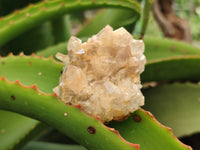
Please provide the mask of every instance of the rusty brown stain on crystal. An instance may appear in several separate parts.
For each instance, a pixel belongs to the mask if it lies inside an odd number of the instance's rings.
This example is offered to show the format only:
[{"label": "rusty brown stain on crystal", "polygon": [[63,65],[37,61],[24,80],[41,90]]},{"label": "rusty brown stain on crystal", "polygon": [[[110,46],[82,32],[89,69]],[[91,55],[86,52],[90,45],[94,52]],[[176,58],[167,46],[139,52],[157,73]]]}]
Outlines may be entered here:
[{"label": "rusty brown stain on crystal", "polygon": [[200,101],[200,97],[196,99],[198,100],[199,103]]},{"label": "rusty brown stain on crystal", "polygon": [[141,119],[140,115],[134,114],[133,116],[133,120],[136,122],[141,122],[142,121],[142,117]]},{"label": "rusty brown stain on crystal", "polygon": [[90,126],[87,128],[87,131],[91,134],[95,134],[96,133],[96,129],[94,127]]},{"label": "rusty brown stain on crystal", "polygon": [[17,98],[13,95],[11,95],[11,99],[14,100]]},{"label": "rusty brown stain on crystal", "polygon": [[6,62],[2,61],[2,65],[6,64],[4,63]]},{"label": "rusty brown stain on crystal", "polygon": [[124,121],[124,120],[128,119],[129,115],[130,117],[130,112],[128,115],[124,116],[113,117],[113,120],[117,122]]}]

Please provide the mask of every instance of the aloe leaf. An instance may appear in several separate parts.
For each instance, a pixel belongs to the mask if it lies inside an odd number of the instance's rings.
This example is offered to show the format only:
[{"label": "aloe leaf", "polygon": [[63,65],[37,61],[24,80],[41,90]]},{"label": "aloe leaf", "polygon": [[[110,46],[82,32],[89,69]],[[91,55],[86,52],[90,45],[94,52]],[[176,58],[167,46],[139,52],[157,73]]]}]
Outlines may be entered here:
[{"label": "aloe leaf", "polygon": [[62,42],[64,43],[60,43],[56,45],[47,47],[47,48],[40,50],[34,54],[38,55],[37,56],[41,55],[45,57],[53,56],[55,58],[56,53],[60,52],[64,54],[67,54],[67,42]]},{"label": "aloe leaf", "polygon": [[[3,132],[0,136],[0,141],[2,141],[1,148],[7,150],[5,149],[10,149],[11,147],[18,148],[24,144],[26,142],[32,138],[42,130],[46,126],[39,128],[42,124],[37,121],[20,115],[14,114],[10,112],[0,111],[1,120],[0,124],[0,128]],[[54,85],[48,85],[47,83],[41,84],[41,80],[44,80],[42,76],[42,72],[44,73],[43,75],[45,75],[48,79],[48,72],[47,70],[43,72],[43,68],[41,68],[42,66],[46,68],[46,67],[39,63],[38,65],[37,59],[41,60],[43,58],[39,57],[35,57],[33,56],[31,57],[21,56],[15,57],[17,56],[10,55],[9,57],[5,57],[0,59],[0,76],[6,75],[11,81],[16,81],[14,80],[21,79],[25,84],[29,85],[36,84],[41,87],[41,90],[46,89],[45,86],[49,86],[53,88],[54,86]],[[49,65],[55,66],[52,59],[44,59],[42,64],[46,64],[45,63]],[[59,78],[60,74],[61,73],[55,73],[51,72],[51,77],[55,76],[55,78]],[[46,92],[48,92],[52,93],[52,89],[47,89]],[[56,80],[52,81],[55,85],[56,86],[57,85]],[[60,67],[60,70],[62,70],[62,67]],[[39,70],[36,69],[38,68]],[[23,73],[26,72],[25,74]]]},{"label": "aloe leaf", "polygon": [[172,128],[175,135],[179,137],[189,135],[200,131],[200,117],[199,119],[200,113],[200,85],[198,84],[184,83],[173,83],[175,84],[165,85],[161,85],[157,87],[145,89],[143,91],[146,100],[144,108],[152,112],[159,121],[166,125],[171,127]]},{"label": "aloe leaf", "polygon": [[[17,76],[13,76],[9,78],[9,77],[6,73],[7,70],[12,72],[9,72],[9,74],[16,74],[16,70],[14,70],[12,69],[17,67],[16,66],[17,62],[19,62],[18,65],[20,66],[17,70],[21,68],[25,68],[28,62],[30,61],[37,62],[39,64],[46,64],[43,66],[43,70],[44,72],[48,65],[52,67],[55,65],[56,66],[55,68],[47,71],[49,75],[48,78],[49,81],[47,81],[47,82],[52,81],[51,82],[57,81],[54,83],[57,83],[59,78],[60,70],[62,70],[63,65],[60,63],[56,62],[49,58],[50,59],[46,59],[34,56],[17,56],[19,57],[13,56],[12,55],[10,56],[5,58],[1,58],[0,61],[0,63],[3,67],[6,67],[2,65],[4,65],[9,62],[13,62],[8,65],[10,69],[5,69],[7,68],[1,69],[0,70],[2,71],[6,71],[4,72],[2,72],[1,76],[4,75],[6,75],[6,79],[8,76],[9,80],[13,80],[11,81],[18,79]],[[31,70],[24,71],[24,74],[23,78],[19,79],[23,81],[23,82],[27,80],[27,84],[30,84],[31,80],[30,75],[25,75],[30,73],[31,74],[39,71],[35,68],[39,67],[37,65],[33,65],[33,68],[29,69]],[[39,86],[39,88],[43,87],[46,88],[46,91],[50,91],[51,90],[49,86],[48,87],[43,85],[46,81],[42,80],[41,81],[39,76],[36,76],[34,80],[35,80],[35,83],[40,82],[44,82],[44,83]],[[56,77],[55,79],[53,74],[52,76],[52,72],[59,72],[57,79]],[[21,60],[21,62],[20,62],[17,60]],[[27,78],[29,79],[24,79]],[[197,57],[196,55],[195,57]],[[53,63],[54,65],[52,65]],[[182,61],[182,58],[181,59]],[[173,64],[174,66],[174,63]],[[59,71],[56,71],[57,70]]]},{"label": "aloe leaf", "polygon": [[34,141],[30,142],[23,148],[20,150],[87,150],[83,147],[78,145],[67,145],[54,143],[42,142],[41,142]]},{"label": "aloe leaf", "polygon": [[53,93],[52,89],[56,86],[58,85],[60,75],[61,75],[63,67],[63,64],[57,62],[51,58],[45,58],[33,56],[24,56],[23,54],[20,56],[15,56],[11,55],[7,57],[2,57],[0,60],[0,76],[4,76],[10,81],[20,80],[23,84],[29,86],[35,84],[42,91],[46,93]]},{"label": "aloe leaf", "polygon": [[83,38],[84,37],[90,37],[90,36],[95,34],[107,25],[109,24],[111,26],[115,29],[122,27],[125,27],[128,31],[132,32],[135,23],[139,17],[139,15],[133,11],[121,9],[105,9],[107,10],[103,10],[96,15],[91,21],[84,26],[76,36]]},{"label": "aloe leaf", "polygon": [[[129,149],[130,147],[128,145],[122,144],[124,142],[112,130],[110,131],[104,126],[95,118],[91,118],[85,114],[75,107],[67,106],[61,102],[55,97],[41,94],[39,95],[36,89],[22,87],[21,85],[14,83],[9,83],[3,79],[0,82],[1,87],[0,89],[0,93],[4,92],[9,90],[5,96],[1,96],[0,108],[16,111],[25,115],[31,116],[42,120],[58,129],[75,140],[80,142],[86,146],[90,146],[96,149],[114,149],[117,144],[117,149],[121,149],[119,145],[123,145],[122,149]],[[136,111],[131,118],[130,116],[129,119],[123,122],[111,125],[115,128],[129,141],[132,142],[136,142],[140,143],[141,149],[146,150],[161,149],[162,147],[166,147],[166,149],[174,149],[178,150],[189,149],[189,147],[185,146],[175,138],[172,134],[169,129],[162,127],[149,113],[142,110]],[[102,147],[96,143],[100,143],[101,140],[103,147]],[[159,139],[163,139],[159,143],[158,142]],[[81,141],[81,138],[86,139]],[[96,140],[95,146],[93,144]],[[15,92],[17,87],[18,91]],[[88,130],[90,126],[91,130]],[[15,98],[13,101],[13,96]]]},{"label": "aloe leaf", "polygon": [[173,134],[170,128],[164,126],[159,123],[150,112],[145,111],[141,109],[139,109],[130,116],[127,120],[120,122],[114,122],[111,124],[109,126],[114,128],[119,131],[119,132],[126,140],[130,142],[139,143],[140,145],[140,149],[143,150],[161,150],[159,149],[166,150],[186,150],[191,149],[190,147],[185,145],[178,140]]},{"label": "aloe leaf", "polygon": [[191,45],[190,44],[175,40],[164,38],[146,37],[142,40],[144,40],[145,46],[145,54],[148,61],[159,59],[166,58],[174,56],[194,55],[200,55],[200,49]]},{"label": "aloe leaf", "polygon": [[140,39],[143,39],[144,34],[145,35],[149,20],[150,16],[150,15],[152,4],[154,0],[144,0],[144,5],[142,17],[142,23],[141,30]]},{"label": "aloe leaf", "polygon": [[41,0],[19,0],[21,1],[15,0],[0,0],[0,8],[1,6],[0,12],[0,16],[4,16],[14,11],[16,11],[16,9],[19,9],[24,7],[30,3],[35,3]]},{"label": "aloe leaf", "polygon": [[148,62],[145,67],[145,71],[143,72],[141,76],[141,80],[144,82],[155,81],[167,81],[182,80],[199,81],[200,79],[200,70],[199,72],[200,64],[200,55],[191,55],[186,56],[174,57],[169,58],[151,61]]},{"label": "aloe leaf", "polygon": [[[14,54],[18,54],[21,51],[27,51],[24,53],[29,54],[39,49],[41,49],[53,44],[52,36],[51,33],[50,24],[47,22],[44,23],[38,26],[27,32],[26,32],[15,38],[2,47],[0,51],[0,55],[6,55],[10,52],[12,51]],[[0,12],[0,16],[2,17],[9,14],[10,13],[15,12],[13,13],[18,13],[18,9],[24,8],[26,6],[30,3],[35,3],[41,1],[39,0],[19,0],[21,1],[15,0],[0,0],[0,8],[1,8]]]},{"label": "aloe leaf", "polygon": [[[21,80],[24,84],[29,85],[37,84],[40,88],[42,90],[46,92],[53,93],[52,88],[56,86],[58,83],[60,72],[59,73],[53,72],[47,72],[56,67],[58,71],[63,69],[61,65],[59,70],[59,66],[54,65],[55,62],[51,58],[47,59],[42,59],[41,57],[27,56],[20,56],[16,57],[16,56],[11,55],[8,57],[4,57],[0,59],[0,76],[4,76],[8,77],[10,81]],[[37,125],[40,126],[39,122],[32,119],[28,118],[9,112],[0,111],[1,120],[0,125],[1,128],[3,133],[5,134],[1,134],[0,138],[3,143],[1,148],[10,149],[10,147],[18,147],[22,145],[27,141],[31,139],[35,134],[40,132],[35,128]],[[46,83],[40,81],[46,80],[42,78],[49,78],[47,77],[54,78],[56,79],[49,84],[49,81],[46,81]],[[46,87],[50,87],[51,88],[46,88]],[[34,132],[34,135],[31,133]],[[46,69],[44,72],[44,68]],[[15,122],[15,124],[12,123]],[[46,64],[47,66],[44,65]],[[6,132],[3,131],[5,130]]]},{"label": "aloe leaf", "polygon": [[19,54],[19,52],[24,51],[25,54],[28,55],[38,50],[54,44],[53,38],[51,32],[51,24],[48,22],[46,22],[42,24],[36,27],[35,27],[27,32],[26,32],[15,38],[7,43],[1,48],[0,53],[2,55],[6,55],[11,52],[12,52],[15,54]]},{"label": "aloe leaf", "polygon": [[51,20],[52,31],[54,43],[57,44],[61,42],[67,41],[70,38],[71,34],[71,29],[69,21],[70,21],[69,16],[60,16],[62,17],[53,18],[55,19]]},{"label": "aloe leaf", "polygon": [[[56,97],[44,95],[38,92],[35,86],[32,87],[34,88],[27,88],[23,87],[18,84],[7,83],[4,79],[0,83],[2,82],[0,93],[1,97],[0,108],[8,109],[13,111],[17,111],[19,113],[30,116],[43,121],[49,124],[58,129],[62,132],[75,140],[82,140],[79,138],[84,136],[83,135],[74,137],[71,136],[78,132],[79,131],[75,131],[79,128],[82,129],[82,127],[76,125],[83,125],[82,124],[82,122],[78,122],[74,125],[70,123],[68,124],[70,127],[69,129],[68,126],[64,125],[62,127],[62,119],[66,117],[66,112],[67,114],[67,118],[73,114],[76,115],[78,110],[78,116],[72,116],[72,120],[68,120],[71,122],[74,119],[78,119],[78,121],[82,121],[89,120],[90,117],[84,114],[79,110],[73,107],[64,105],[63,103],[59,101]],[[86,122],[89,123],[85,127],[86,129],[91,126],[93,127],[102,127],[100,126],[95,124],[95,126],[90,121]],[[45,60],[46,59],[42,58],[33,57],[38,59],[36,60],[41,63],[41,62]],[[32,57],[21,56],[21,58],[19,57],[17,58],[24,59],[28,59],[26,58],[32,59]],[[147,117],[152,118],[150,116],[146,115],[143,120],[149,118]],[[142,118],[147,113],[142,111]],[[53,78],[50,74],[51,81],[55,80],[57,79]],[[13,96],[15,98],[14,102],[18,102],[13,104]],[[129,135],[123,135],[125,139]],[[127,130],[128,126],[123,129],[123,130]],[[57,63],[56,62],[57,65],[62,66],[61,64]],[[5,95],[1,94],[1,92],[7,94]],[[38,102],[39,108],[36,107]],[[73,131],[73,133],[67,133],[71,131]],[[153,125],[157,124],[154,121]],[[121,133],[121,129],[116,128],[120,131]],[[13,56],[9,56],[8,58],[11,57],[15,57]],[[56,111],[56,114],[52,114],[52,112],[55,113]],[[168,130],[167,134],[170,135]],[[177,145],[179,144],[175,144],[175,148]],[[93,122],[98,122],[95,118],[96,121]],[[74,126],[73,130],[71,128]],[[32,108],[33,106],[33,110],[31,110]],[[56,121],[53,120],[56,119]],[[66,126],[66,128],[63,127]],[[51,70],[54,71],[56,70]],[[42,99],[44,100],[39,100]],[[72,108],[72,113],[71,111]],[[85,116],[86,118],[83,117]],[[160,125],[159,126],[161,129]],[[142,129],[144,128],[139,128]],[[67,131],[65,130],[68,129]],[[86,143],[81,143],[84,144]]]},{"label": "aloe leaf", "polygon": [[80,11],[88,9],[107,7],[125,8],[137,13],[138,14],[140,14],[140,6],[137,2],[133,1],[126,0],[120,1],[122,0],[111,0],[107,1],[101,0],[96,1],[88,0],[55,0],[53,1],[46,1],[35,4],[23,9],[17,13],[14,13],[4,18],[1,18],[0,27],[0,46],[4,45],[4,44],[13,39],[19,35],[38,25],[42,22],[46,21],[65,14],[67,13]]},{"label": "aloe leaf", "polygon": [[118,132],[113,129],[109,128],[105,126],[100,122],[98,118],[94,118],[89,116],[82,112],[82,111],[79,107],[71,106],[65,104],[59,100],[55,94],[49,95],[39,92],[36,86],[28,87],[23,86],[19,81],[12,83],[8,82],[3,76],[0,81],[0,108],[3,109],[13,111],[36,119],[44,122],[54,127],[63,133],[84,146],[89,149],[101,150],[106,149],[114,150],[115,149],[129,150],[138,149],[138,145],[130,143],[124,140],[118,133]]},{"label": "aloe leaf", "polygon": [[[57,99],[56,95],[48,95],[39,92],[35,86],[29,87],[24,87],[18,80],[14,83],[8,82],[5,78],[1,78],[0,83],[0,108],[8,110],[17,112],[37,119],[43,121],[52,126],[56,128],[61,132],[70,137],[84,146],[89,149],[112,149],[128,149],[139,149],[138,145],[135,145],[127,142],[120,137],[118,133],[115,129],[104,126],[97,118],[93,118],[87,115],[81,111],[79,107],[77,107],[66,105]],[[160,125],[151,114],[142,110],[139,110],[134,113],[132,117],[125,121],[117,124],[113,124],[112,127],[115,127],[124,137],[124,138],[130,142],[141,142],[140,145],[141,149],[145,150],[162,149],[160,148],[169,149],[190,149],[190,147],[186,146],[177,140],[172,134],[169,129]]]},{"label": "aloe leaf", "polygon": [[0,148],[3,150],[15,149],[18,148],[24,144],[33,137],[45,127],[45,126],[38,122],[38,121],[31,119],[27,117],[22,116],[18,114],[6,111],[0,110],[0,116],[1,120],[0,125]]}]

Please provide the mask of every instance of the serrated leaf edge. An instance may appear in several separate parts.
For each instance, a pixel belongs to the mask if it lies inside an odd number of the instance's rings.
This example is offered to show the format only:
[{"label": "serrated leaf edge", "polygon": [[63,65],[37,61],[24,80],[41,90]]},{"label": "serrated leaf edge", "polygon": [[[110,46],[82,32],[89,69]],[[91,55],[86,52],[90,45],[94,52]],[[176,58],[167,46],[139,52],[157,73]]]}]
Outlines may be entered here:
[{"label": "serrated leaf edge", "polygon": [[46,60],[51,60],[58,64],[63,65],[63,63],[54,59],[53,55],[48,56],[50,57],[45,57],[42,55],[37,55],[34,53],[33,53],[30,55],[26,55],[22,52],[21,51],[18,55],[14,55],[11,51],[8,56],[4,57],[0,56],[0,60],[1,59],[9,57],[21,57],[30,58],[30,57]]},{"label": "serrated leaf edge", "polygon": [[191,150],[193,149],[189,146],[181,142],[173,133],[171,128],[166,126],[162,124],[156,119],[152,113],[141,108],[139,109],[144,112],[151,118],[152,118],[152,120],[158,124],[163,128],[169,131],[170,134],[180,143],[185,147],[189,149],[187,150]]},{"label": "serrated leaf edge", "polygon": [[[90,117],[95,119],[98,120],[99,123],[107,129],[112,132],[116,133],[117,135],[121,140],[125,142],[132,147],[138,149],[136,150],[140,150],[139,144],[134,144],[125,140],[120,134],[119,131],[113,128],[111,128],[103,124],[103,123],[100,119],[100,117],[96,116],[92,116],[88,114],[84,111],[83,110],[80,105],[73,105],[65,104],[68,106],[72,107],[77,108],[83,113]],[[43,95],[51,96],[55,97],[59,100],[61,101],[59,97],[58,97],[56,93],[50,94],[45,93],[39,90],[36,85],[28,86],[23,85],[19,80],[17,80],[13,82],[11,82],[8,80],[3,76],[0,79],[1,80],[2,80],[10,84],[17,84],[22,87],[25,88],[32,89],[38,92]]]}]

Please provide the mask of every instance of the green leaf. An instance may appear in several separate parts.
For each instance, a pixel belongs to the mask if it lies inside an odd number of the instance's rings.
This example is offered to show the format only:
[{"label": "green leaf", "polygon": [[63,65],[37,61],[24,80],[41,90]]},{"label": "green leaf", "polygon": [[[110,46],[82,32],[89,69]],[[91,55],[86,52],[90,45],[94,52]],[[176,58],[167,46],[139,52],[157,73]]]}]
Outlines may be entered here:
[{"label": "green leaf", "polygon": [[78,145],[68,145],[53,143],[43,142],[39,142],[33,141],[35,142],[30,142],[23,148],[20,150],[87,150],[83,147]]},{"label": "green leaf", "polygon": [[163,59],[151,61],[148,62],[145,67],[145,71],[142,73],[141,78],[142,82],[159,81],[167,81],[182,80],[199,81],[200,79],[200,70],[199,72],[200,64],[200,55],[195,55],[191,56],[186,56],[174,57]]},{"label": "green leaf", "polygon": [[[10,52],[12,52],[15,54],[17,54],[22,51],[25,51],[26,54],[30,54],[35,51],[39,49],[42,49],[48,46],[53,44],[50,25],[48,22],[46,22],[42,24],[36,27],[35,27],[31,30],[22,34],[11,41],[9,42],[0,49],[0,55],[6,55]],[[0,0],[0,16],[2,16],[2,17],[9,14],[10,13],[15,12],[16,14],[18,10],[17,9],[23,8],[29,4],[38,2],[41,0]]]},{"label": "green leaf", "polygon": [[60,16],[62,17],[58,17],[52,20],[51,23],[52,29],[53,39],[56,45],[57,44],[61,42],[64,42],[69,39],[71,35],[71,31],[70,20],[69,16]]},{"label": "green leaf", "polygon": [[160,122],[172,128],[175,135],[179,137],[192,134],[193,133],[200,132],[200,118],[199,120],[200,112],[200,85],[198,84],[184,83],[173,83],[175,84],[167,85],[162,85],[152,88],[144,89],[143,92],[145,96],[145,104],[144,108],[150,111],[154,114],[156,118],[158,118]]},{"label": "green leaf", "polygon": [[[40,89],[41,90],[48,93],[53,93],[52,89],[58,84],[59,77],[61,73],[62,69],[62,65],[56,65],[60,63],[57,63],[51,58],[48,59],[40,57],[30,56],[26,56],[22,55],[17,57],[12,55],[9,55],[11,56],[1,58],[0,61],[0,76],[5,76],[11,81],[19,80],[24,84],[28,86],[29,85],[33,85],[33,84],[37,85]],[[0,125],[0,129],[2,129],[2,131],[6,130],[5,134],[0,134],[0,141],[4,142],[3,143],[1,148],[10,149],[10,147],[18,147],[22,145],[27,141],[31,139],[37,133],[39,133],[36,127],[36,126],[40,126],[41,123],[32,119],[15,114],[14,114],[10,112],[0,111],[1,120]],[[54,72],[54,70],[56,70],[59,72]],[[54,80],[51,81],[52,77]],[[31,133],[34,132],[34,135]]]},{"label": "green leaf", "polygon": [[96,15],[90,22],[86,24],[76,36],[83,38],[85,37],[89,37],[97,33],[98,32],[107,25],[109,25],[113,27],[113,29],[117,29],[121,27],[125,27],[128,31],[132,32],[135,23],[139,17],[139,15],[133,11],[121,9],[105,9],[107,10],[103,10]]},{"label": "green leaf", "polygon": [[[103,125],[99,125],[98,120],[92,119],[88,116],[84,114],[79,110],[73,107],[67,106],[52,96],[44,95],[38,92],[33,85],[34,89],[26,88],[21,86],[17,84],[11,84],[6,82],[3,80],[1,81],[0,100],[0,107],[6,109],[12,110],[35,118],[43,121],[55,127],[65,134],[77,141],[82,142],[86,147],[87,142],[81,140],[81,136],[84,140],[85,139],[89,138],[85,132],[79,131],[83,128],[87,129],[87,127],[92,126],[101,131],[103,135],[97,135],[100,136],[108,136],[104,134],[104,127],[100,127]],[[170,148],[179,148],[184,146],[178,142],[171,134],[167,129],[164,129],[147,113],[140,110],[134,113],[142,117],[142,124],[133,121],[132,117],[128,118],[129,123],[124,122],[127,126],[123,128],[118,128],[123,126],[123,121],[115,128],[122,134],[124,138],[131,142],[137,142],[141,144],[147,143],[141,140],[147,139],[139,136],[140,132],[144,130],[145,126],[151,127],[149,131],[153,130],[152,134],[155,133],[154,137],[162,137],[165,142],[161,143],[159,146],[163,145],[168,146],[168,143]],[[40,64],[51,61],[59,66],[63,66],[62,65],[51,60],[42,58],[22,56],[18,57],[12,56],[8,56],[10,57],[6,58],[12,60],[14,57],[18,63],[17,57],[24,61],[23,59],[31,60],[36,59],[35,61],[40,63]],[[132,138],[132,132],[136,130],[136,125],[141,125],[141,127],[137,126],[137,133],[135,138]],[[64,120],[66,111],[68,116],[72,116],[65,122]],[[52,82],[57,79],[53,78],[50,73],[49,80]],[[15,96],[13,97],[17,98],[13,101],[11,96]],[[146,146],[145,144],[143,148],[149,147],[148,143]],[[23,64],[27,65],[27,60],[26,63],[21,63],[22,68]],[[85,135],[76,135],[78,131],[79,133]],[[51,70],[52,72],[56,71],[57,72],[55,68]],[[85,120],[89,120],[85,124],[84,124]],[[45,82],[43,79],[39,82]],[[31,73],[31,70],[27,71]],[[1,94],[1,92],[7,94]],[[157,147],[155,145],[151,147]],[[50,63],[47,64],[52,66]],[[15,66],[15,63],[12,64]],[[86,138],[82,137],[86,136]],[[131,138],[127,137],[131,136]],[[31,69],[34,70],[34,68]],[[26,72],[23,73],[26,74]]]},{"label": "green leaf", "polygon": [[[59,73],[51,72],[47,72],[52,70],[55,66],[56,67],[53,60],[51,59],[43,59],[39,57],[35,57],[21,56],[18,57],[11,55],[9,57],[5,57],[0,59],[0,76],[7,76],[10,81],[21,80],[22,80],[23,83],[27,85],[31,85],[35,84],[39,86],[41,90],[51,93],[53,92],[52,90],[58,83],[60,72]],[[21,144],[24,137],[24,140],[28,140],[26,136],[31,130],[35,131],[34,128],[37,124],[41,124],[39,122],[22,116],[20,115],[13,114],[9,112],[3,112],[5,113],[0,112],[2,122],[0,124],[3,130],[6,127],[7,132],[0,137],[1,141],[8,140],[6,139],[10,138],[10,142],[4,142],[4,147],[9,147],[14,146],[19,142],[21,146]],[[55,80],[51,82],[47,82],[45,78],[47,78],[50,76],[54,78],[55,76]],[[62,66],[60,66],[60,71],[62,70]],[[40,81],[46,81],[46,83],[42,82]],[[17,123],[13,124],[13,122],[14,121]],[[13,130],[17,130],[14,133]],[[47,66],[52,65],[49,67]],[[42,60],[44,61],[39,61]],[[44,70],[45,67],[45,72]],[[45,88],[48,87],[50,88]]]},{"label": "green leaf", "polygon": [[134,143],[139,143],[140,145],[140,149],[143,150],[186,150],[191,149],[191,148],[185,145],[178,140],[173,134],[170,128],[168,128],[160,124],[154,117],[150,112],[145,111],[141,109],[139,109],[130,116],[127,120],[120,122],[116,122],[109,125],[109,126],[113,127],[117,130],[118,130],[121,135],[128,141]]},{"label": "green leaf", "polygon": [[25,54],[29,55],[34,52],[38,50],[54,44],[53,39],[51,32],[51,26],[49,22],[46,22],[42,24],[36,27],[35,27],[27,32],[24,33],[10,41],[5,45],[4,45],[0,51],[1,56],[2,55],[6,55],[11,52],[12,52],[15,54],[20,54],[18,53],[24,51]]},{"label": "green leaf", "polygon": [[20,147],[21,146],[28,140],[29,140],[35,136],[35,134],[39,133],[44,127],[42,124],[37,121],[21,115],[14,113],[6,111],[0,110],[0,116],[1,120],[0,125],[0,148],[3,150],[7,150]]},{"label": "green leaf", "polygon": [[146,37],[142,40],[144,40],[145,46],[145,54],[148,61],[160,59],[166,58],[174,56],[178,56],[193,55],[200,55],[200,49],[191,45],[180,41],[164,38]]},{"label": "green leaf", "polygon": [[42,50],[40,50],[37,52],[36,53],[37,56],[41,55],[45,57],[53,56],[55,58],[56,53],[60,52],[64,54],[67,54],[67,42],[64,42],[53,46],[51,46]]},{"label": "green leaf", "polygon": [[102,124],[97,118],[89,116],[82,112],[79,107],[71,106],[65,104],[58,99],[56,95],[48,95],[40,92],[35,86],[29,87],[24,87],[18,80],[14,83],[8,82],[5,78],[1,78],[0,83],[0,108],[20,113],[27,116],[32,117],[48,124],[57,129],[61,132],[84,146],[89,149],[102,150],[106,149],[113,150],[117,149],[120,150],[133,150],[138,149],[138,145],[133,144],[126,141],[113,129],[107,127]]},{"label": "green leaf", "polygon": [[59,81],[59,78],[62,72],[63,64],[57,62],[51,58],[45,58],[33,56],[24,56],[23,54],[20,56],[15,56],[11,55],[7,57],[2,57],[0,60],[0,77],[4,76],[10,81],[20,80],[21,83],[27,86],[30,86],[35,84],[40,90],[46,93],[53,93],[53,88],[57,86]]},{"label": "green leaf", "polygon": [[126,0],[120,1],[122,0],[111,0],[107,1],[101,0],[96,1],[88,0],[54,0],[52,1],[44,1],[30,6],[16,13],[11,14],[4,18],[0,18],[0,46],[4,45],[4,44],[13,39],[19,35],[40,24],[43,22],[68,13],[86,10],[91,9],[107,7],[124,8],[132,11],[138,14],[140,14],[140,6],[137,2],[133,1]]},{"label": "green leaf", "polygon": [[145,35],[149,20],[150,16],[150,15],[152,4],[154,0],[144,0],[144,5],[142,17],[142,21],[141,30],[140,39],[143,39],[144,34]]}]

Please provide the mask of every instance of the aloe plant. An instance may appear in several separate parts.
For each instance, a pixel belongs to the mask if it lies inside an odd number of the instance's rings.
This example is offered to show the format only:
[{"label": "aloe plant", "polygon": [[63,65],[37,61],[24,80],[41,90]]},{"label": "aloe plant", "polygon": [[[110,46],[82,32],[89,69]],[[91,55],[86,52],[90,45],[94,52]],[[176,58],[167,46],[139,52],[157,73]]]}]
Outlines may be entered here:
[{"label": "aloe plant", "polygon": [[[200,131],[198,115],[200,115],[199,106],[199,87],[198,83],[200,78],[200,50],[190,45],[180,42],[163,38],[159,39],[154,37],[144,37],[145,47],[146,45],[145,53],[147,60],[146,68],[141,77],[143,85],[152,85],[148,82],[153,82],[155,87],[144,86],[143,92],[146,98],[146,105],[142,108],[131,114],[127,120],[120,122],[112,122],[104,124],[100,121],[98,117],[86,115],[79,106],[70,106],[65,104],[54,94],[52,89],[58,85],[59,79],[63,69],[63,64],[55,59],[54,55],[58,52],[67,53],[67,40],[71,34],[70,20],[73,20],[73,13],[93,9],[102,9],[91,21],[84,24],[82,28],[76,35],[84,40],[96,33],[108,23],[114,28],[125,27],[130,33],[134,33],[134,28],[138,22],[141,26],[140,33],[140,38],[144,36],[147,27],[148,17],[152,1],[150,0],[145,0],[144,6],[137,0],[51,0],[31,4],[22,9],[9,14],[0,18],[0,46],[1,54],[12,52],[16,53],[18,51],[5,49],[5,45],[14,40],[23,39],[21,44],[13,44],[16,49],[24,52],[16,55],[11,54],[0,58],[0,115],[1,119],[0,124],[0,149],[4,150],[13,149],[29,150],[34,149],[59,149],[74,150],[93,149],[98,150],[113,149],[122,150],[126,149],[147,150],[164,149],[169,150],[174,149],[178,150],[191,149],[191,147],[180,142],[178,138],[189,134],[196,133]],[[49,126],[56,129],[66,137],[75,141],[81,145],[71,145],[71,143],[59,144],[40,141],[41,136],[47,139],[46,132],[50,132]],[[22,44],[27,42],[27,33],[33,32],[39,28],[41,29],[37,32],[50,36],[47,41],[46,48],[41,48],[45,46],[39,42],[35,45],[27,44]],[[39,27],[45,23],[53,29],[45,29]],[[30,38],[40,40],[39,33]],[[36,53],[27,56],[23,54],[30,54],[29,48]],[[173,83],[171,82],[181,81],[184,83]],[[172,128],[171,129],[161,124],[162,123]],[[194,82],[192,83],[186,83],[183,81]]]}]

